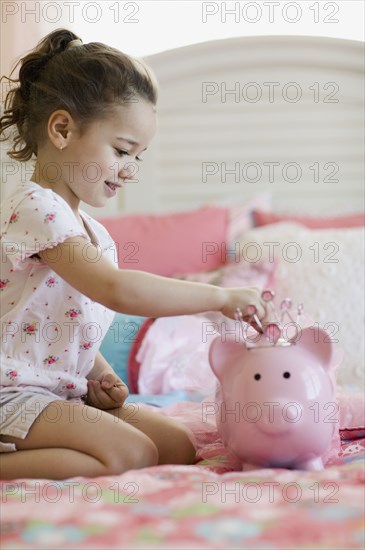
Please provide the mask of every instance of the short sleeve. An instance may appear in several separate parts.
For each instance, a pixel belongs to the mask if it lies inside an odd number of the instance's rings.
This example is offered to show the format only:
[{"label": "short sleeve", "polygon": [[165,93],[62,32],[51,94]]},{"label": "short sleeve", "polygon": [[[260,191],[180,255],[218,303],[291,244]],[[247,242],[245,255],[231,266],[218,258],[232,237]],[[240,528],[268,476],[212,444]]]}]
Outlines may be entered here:
[{"label": "short sleeve", "polygon": [[81,236],[90,241],[88,234],[81,226],[68,204],[59,196],[51,190],[38,187],[34,190],[20,192],[2,203],[2,252],[12,265],[13,269],[22,270],[30,263],[39,262],[38,253],[46,249],[54,247],[72,237]]}]

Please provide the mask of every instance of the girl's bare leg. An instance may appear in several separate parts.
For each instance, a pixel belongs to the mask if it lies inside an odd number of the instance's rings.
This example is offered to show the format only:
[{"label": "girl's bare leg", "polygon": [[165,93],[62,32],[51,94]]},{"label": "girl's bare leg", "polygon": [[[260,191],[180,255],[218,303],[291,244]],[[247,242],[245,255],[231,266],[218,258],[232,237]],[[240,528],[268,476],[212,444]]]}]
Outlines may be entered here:
[{"label": "girl's bare leg", "polygon": [[128,423],[142,432],[152,440],[158,449],[159,459],[159,464],[191,464],[194,460],[196,452],[192,442],[193,436],[189,429],[183,425],[172,419],[161,415],[153,411],[150,411],[138,405],[138,403],[127,403],[123,407],[107,411]]},{"label": "girl's bare leg", "polygon": [[[55,401],[47,406],[31,427],[25,439],[7,436],[2,436],[2,441],[15,443],[18,451],[0,454],[0,479],[31,478],[42,478],[58,480],[78,476],[93,477],[107,475],[120,474],[129,469],[141,468],[158,464],[158,451],[155,444],[140,430],[122,419],[103,411],[81,404],[70,403],[62,401]],[[57,416],[53,408],[57,406]]]}]

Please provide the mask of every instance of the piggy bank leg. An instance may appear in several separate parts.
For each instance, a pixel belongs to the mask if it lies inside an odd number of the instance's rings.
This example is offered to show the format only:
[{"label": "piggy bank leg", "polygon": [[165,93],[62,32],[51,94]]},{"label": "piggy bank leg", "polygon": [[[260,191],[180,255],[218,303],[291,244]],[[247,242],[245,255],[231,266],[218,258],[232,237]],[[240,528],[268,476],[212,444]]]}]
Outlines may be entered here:
[{"label": "piggy bank leg", "polygon": [[323,458],[317,457],[316,458],[306,461],[297,465],[298,470],[299,469],[311,471],[319,471],[324,469],[324,465],[322,459]]}]

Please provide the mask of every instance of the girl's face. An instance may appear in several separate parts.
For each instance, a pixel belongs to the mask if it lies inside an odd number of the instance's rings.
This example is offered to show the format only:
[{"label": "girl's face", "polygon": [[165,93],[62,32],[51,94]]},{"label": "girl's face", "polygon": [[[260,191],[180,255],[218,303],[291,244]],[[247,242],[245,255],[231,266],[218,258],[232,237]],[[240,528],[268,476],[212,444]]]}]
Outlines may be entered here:
[{"label": "girl's face", "polygon": [[[71,206],[77,208],[80,200],[94,207],[101,207],[123,187],[125,181],[129,179],[137,179],[138,163],[144,150],[146,150],[156,131],[156,118],[155,107],[147,101],[138,98],[129,103],[115,108],[112,115],[107,118],[90,123],[82,134],[77,128],[69,133],[66,147],[60,152],[62,179],[57,185],[63,185],[61,194]],[[61,191],[54,186],[54,190]]]}]

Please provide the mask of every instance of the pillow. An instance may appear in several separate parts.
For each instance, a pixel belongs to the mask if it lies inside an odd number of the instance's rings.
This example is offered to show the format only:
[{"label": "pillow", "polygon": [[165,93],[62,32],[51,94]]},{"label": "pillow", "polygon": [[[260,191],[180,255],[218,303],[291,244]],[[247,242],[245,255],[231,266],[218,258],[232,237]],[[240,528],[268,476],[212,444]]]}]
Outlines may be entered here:
[{"label": "pillow", "polygon": [[200,402],[204,396],[196,393],[190,392],[183,390],[177,390],[172,392],[161,394],[151,394],[153,395],[145,394],[129,394],[126,400],[126,403],[142,403],[156,407],[162,408],[176,403],[187,402]]},{"label": "pillow", "polygon": [[220,247],[218,244],[226,241],[228,218],[228,208],[215,206],[208,206],[197,210],[170,214],[152,215],[139,214],[99,219],[117,244],[120,268],[148,271],[158,275],[169,276],[176,272],[185,273],[214,269],[222,264]]},{"label": "pillow", "polygon": [[138,352],[136,359],[140,365],[138,381],[138,392],[142,394],[161,394],[184,390],[192,392],[203,392],[204,397],[214,392],[216,381],[210,367],[208,357],[211,338],[209,336],[213,325],[209,318],[198,315],[181,315],[183,316],[165,317],[157,319],[149,329]]},{"label": "pillow", "polygon": [[[210,344],[214,333],[221,330],[232,331],[237,329],[236,322],[223,316],[220,312],[207,312],[196,315],[168,317],[157,319],[146,334],[141,346],[134,344],[134,350],[136,354],[134,361],[134,369],[138,364],[138,391],[142,393],[155,394],[174,392],[182,390],[187,391],[193,396],[214,394],[216,380],[210,368],[208,357]],[[197,273],[184,276],[185,280],[209,283],[225,287],[238,286],[257,286],[264,289],[271,285],[275,265],[267,260],[254,265],[245,263],[230,264],[208,273]]]},{"label": "pillow", "polygon": [[127,368],[128,377],[129,384],[129,388],[132,393],[138,393],[138,380],[139,376],[140,364],[137,360],[137,356],[140,349],[144,341],[144,339],[151,326],[152,326],[155,320],[151,318],[147,318],[143,323],[140,329],[137,339],[133,342],[128,359]]},{"label": "pillow", "polygon": [[254,211],[257,210],[263,212],[269,212],[271,209],[271,193],[265,192],[250,199],[241,204],[236,204],[229,207],[227,234],[227,242],[230,243],[234,242],[238,239],[242,238],[245,232],[254,227]]},{"label": "pillow", "polygon": [[245,231],[253,227],[253,218],[252,213],[254,208],[264,210],[270,208],[270,194],[264,193],[241,204],[235,205],[209,205],[196,210],[157,215],[137,214],[124,215],[112,218],[104,218],[98,219],[109,232],[116,243],[119,251],[119,268],[142,270],[165,276],[171,276],[175,273],[184,274],[212,270],[232,260],[227,243],[242,237]]},{"label": "pillow", "polygon": [[340,417],[339,415],[340,429],[340,434],[342,439],[353,439],[365,437],[365,400],[363,392],[357,392],[342,390],[338,391],[338,398]]},{"label": "pillow", "polygon": [[145,321],[144,317],[128,315],[117,313],[100,347],[100,352],[112,367],[115,372],[127,385],[131,390],[131,383],[128,376],[127,366],[130,353],[132,347],[135,342],[139,342],[141,338],[140,333],[140,328]]},{"label": "pillow", "polygon": [[275,272],[275,290],[277,295],[276,304],[283,298],[290,297],[294,304],[303,303],[305,312],[311,316],[321,327],[329,331],[333,340],[338,340],[338,344],[344,351],[344,359],[337,373],[337,382],[339,386],[349,385],[362,390],[364,386],[364,228],[324,229],[309,229],[297,224],[283,222],[254,229],[247,233],[240,242],[241,256],[247,261],[253,263],[264,260],[278,261]]},{"label": "pillow", "polygon": [[365,217],[364,213],[357,213],[344,216],[330,217],[310,217],[306,216],[284,215],[276,214],[271,212],[260,210],[254,210],[253,214],[255,226],[262,226],[286,221],[287,222],[294,222],[299,223],[309,228],[340,228],[359,227],[365,225]]},{"label": "pillow", "polygon": [[176,277],[189,281],[205,283],[223,287],[256,286],[263,289],[272,285],[273,281],[275,263],[266,260],[253,264],[242,262],[228,264],[218,269],[201,273],[195,273],[184,275],[176,275]]}]

